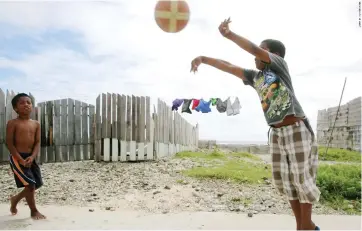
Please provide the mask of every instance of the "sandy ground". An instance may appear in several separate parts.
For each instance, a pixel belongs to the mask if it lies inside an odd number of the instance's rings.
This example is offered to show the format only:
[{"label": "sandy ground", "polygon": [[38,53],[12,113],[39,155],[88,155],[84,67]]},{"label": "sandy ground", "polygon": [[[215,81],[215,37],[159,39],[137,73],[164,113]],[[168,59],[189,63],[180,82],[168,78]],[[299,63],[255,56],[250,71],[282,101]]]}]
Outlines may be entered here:
[{"label": "sandy ground", "polygon": [[[291,230],[295,228],[294,216],[286,215],[259,214],[250,218],[246,214],[242,214],[219,212],[183,212],[171,214],[154,214],[137,211],[125,210],[120,209],[113,211],[102,210],[92,207],[50,206],[42,206],[42,210],[47,216],[47,220],[35,221],[29,218],[28,208],[23,205],[19,207],[19,214],[15,216],[9,215],[8,210],[9,206],[6,204],[0,204],[0,229],[30,229],[34,230],[39,229],[109,229],[149,229],[158,230],[163,229],[204,230],[217,229],[240,230],[244,229],[253,230]],[[313,217],[316,224],[320,226],[322,230],[361,230],[361,217],[357,216],[325,215],[317,215]]]},{"label": "sandy ground", "polygon": [[[224,212],[262,214],[292,214],[285,198],[278,194],[269,180],[260,179],[261,185],[247,185],[237,184],[223,180],[199,180],[184,176],[181,171],[196,166],[203,166],[207,163],[194,162],[188,159],[172,159],[138,163],[97,163],[92,161],[46,164],[41,166],[44,182],[44,186],[38,190],[36,197],[38,205],[68,205],[88,207],[95,206],[99,208],[112,210],[117,209],[133,210],[163,214],[183,212]],[[9,165],[1,165],[0,170],[0,203],[8,203],[8,196],[20,191],[15,186],[13,174],[9,174]],[[337,211],[317,203],[314,208],[314,214],[344,214],[344,211]]]}]

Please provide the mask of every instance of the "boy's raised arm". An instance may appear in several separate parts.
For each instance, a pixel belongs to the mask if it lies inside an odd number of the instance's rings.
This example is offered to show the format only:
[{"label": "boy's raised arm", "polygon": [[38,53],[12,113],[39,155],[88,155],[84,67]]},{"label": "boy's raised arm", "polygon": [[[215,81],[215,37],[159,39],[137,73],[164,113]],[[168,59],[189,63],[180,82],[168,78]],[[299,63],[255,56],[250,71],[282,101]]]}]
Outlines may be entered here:
[{"label": "boy's raised arm", "polygon": [[24,159],[22,158],[16,149],[14,145],[15,124],[14,121],[15,120],[9,120],[7,124],[6,135],[6,144],[9,151],[11,155],[12,155],[18,160],[20,164],[24,165],[25,163]]},{"label": "boy's raised arm", "polygon": [[254,56],[258,59],[266,63],[270,63],[269,53],[252,42],[245,38],[233,32],[229,29],[230,18],[226,20],[225,20],[220,24],[219,29],[220,33],[226,38],[227,38],[235,43],[241,48],[248,52]]}]

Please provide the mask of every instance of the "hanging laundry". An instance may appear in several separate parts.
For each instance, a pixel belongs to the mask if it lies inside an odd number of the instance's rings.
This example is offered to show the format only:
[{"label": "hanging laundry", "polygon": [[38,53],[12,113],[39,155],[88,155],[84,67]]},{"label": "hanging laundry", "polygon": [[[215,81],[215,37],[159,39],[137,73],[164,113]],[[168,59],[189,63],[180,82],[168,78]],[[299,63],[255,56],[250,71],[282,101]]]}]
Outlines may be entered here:
[{"label": "hanging laundry", "polygon": [[236,115],[240,113],[241,106],[238,97],[236,97],[234,102],[232,104],[230,98],[230,96],[227,100],[227,107],[226,112],[228,117],[229,116]]},{"label": "hanging laundry", "polygon": [[197,110],[198,110],[202,112],[203,113],[207,113],[211,112],[211,108],[210,107],[211,101],[208,102],[202,99],[201,99],[198,106],[194,109]]},{"label": "hanging laundry", "polygon": [[240,110],[241,108],[240,102],[237,96],[236,98],[233,104],[232,103],[233,115],[235,115],[240,114]]},{"label": "hanging laundry", "polygon": [[172,103],[172,111],[175,110],[177,111],[178,109],[182,104],[184,100],[182,99],[175,99]]},{"label": "hanging laundry", "polygon": [[190,111],[190,106],[192,102],[192,99],[184,99],[183,102],[182,111],[180,112],[184,113],[187,113],[192,114],[191,109]]},{"label": "hanging laundry", "polygon": [[227,100],[223,101],[219,98],[217,98],[216,106],[216,110],[217,109],[219,113],[225,113],[227,108]]},{"label": "hanging laundry", "polygon": [[227,116],[229,116],[233,115],[233,111],[231,102],[230,97],[226,99],[227,103],[227,107],[226,110]]},{"label": "hanging laundry", "polygon": [[[200,102],[201,101],[197,99],[193,99],[192,110],[194,110],[196,109]],[[196,110],[196,111],[200,111],[198,110]]]},{"label": "hanging laundry", "polygon": [[211,105],[214,106],[215,106],[217,102],[217,98],[211,98],[210,101],[211,101]]}]

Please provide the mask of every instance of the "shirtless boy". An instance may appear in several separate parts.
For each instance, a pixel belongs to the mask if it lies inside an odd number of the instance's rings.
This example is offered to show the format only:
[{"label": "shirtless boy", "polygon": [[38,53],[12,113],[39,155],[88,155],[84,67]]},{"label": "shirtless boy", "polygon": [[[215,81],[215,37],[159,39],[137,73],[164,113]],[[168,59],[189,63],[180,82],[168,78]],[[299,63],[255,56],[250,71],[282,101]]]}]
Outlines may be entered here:
[{"label": "shirtless boy", "polygon": [[45,216],[38,212],[35,203],[35,190],[39,188],[43,185],[40,168],[36,162],[35,159],[39,152],[40,146],[40,124],[36,121],[30,119],[30,115],[32,111],[32,100],[26,93],[21,93],[12,98],[12,106],[18,115],[17,119],[10,120],[7,125],[6,138],[6,142],[10,155],[10,165],[14,175],[16,184],[18,188],[24,188],[20,193],[10,198],[11,204],[10,212],[15,216],[17,213],[17,205],[21,199],[25,198],[30,209],[31,217],[36,220],[41,219],[45,219]]},{"label": "shirtless boy", "polygon": [[318,201],[321,193],[316,185],[316,178],[318,163],[318,150],[316,144],[316,140],[312,129],[299,101],[295,95],[287,63],[284,59],[285,53],[285,46],[280,41],[269,39],[265,40],[258,46],[243,37],[236,34],[229,29],[230,18],[220,24],[219,29],[221,35],[237,44],[241,48],[255,57],[255,62],[257,70],[251,70],[237,66],[223,60],[202,56],[195,58],[191,64],[191,71],[196,72],[201,63],[209,65],[238,77],[246,84],[254,88],[258,94],[266,121],[270,127],[270,149],[272,160],[273,181],[280,192],[286,195],[296,218],[296,226],[297,230],[321,230],[313,222],[311,217],[312,213],[312,204]]}]

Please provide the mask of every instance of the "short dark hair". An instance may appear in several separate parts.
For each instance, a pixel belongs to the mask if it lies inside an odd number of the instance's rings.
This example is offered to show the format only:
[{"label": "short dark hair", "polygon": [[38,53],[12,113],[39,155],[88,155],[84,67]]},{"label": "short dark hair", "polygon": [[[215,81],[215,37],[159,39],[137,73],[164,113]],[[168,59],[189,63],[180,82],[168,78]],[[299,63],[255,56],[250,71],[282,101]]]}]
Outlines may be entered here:
[{"label": "short dark hair", "polygon": [[18,102],[21,97],[26,97],[30,98],[30,99],[33,104],[32,99],[28,94],[24,93],[20,93],[15,96],[13,98],[11,102],[13,107],[13,109],[15,109]]},{"label": "short dark hair", "polygon": [[281,41],[272,39],[267,39],[261,42],[265,44],[267,44],[266,45],[271,53],[273,53],[277,54],[281,57],[284,58],[286,50],[285,46],[284,45]]}]

